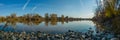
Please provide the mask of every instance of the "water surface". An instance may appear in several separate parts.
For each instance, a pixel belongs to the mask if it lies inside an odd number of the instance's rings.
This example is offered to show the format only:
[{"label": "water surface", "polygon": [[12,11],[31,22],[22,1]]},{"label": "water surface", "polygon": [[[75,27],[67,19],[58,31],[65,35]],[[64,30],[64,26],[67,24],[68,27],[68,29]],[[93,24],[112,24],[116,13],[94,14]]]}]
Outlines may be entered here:
[{"label": "water surface", "polygon": [[68,22],[61,23],[63,22],[56,22],[55,25],[51,25],[50,21],[48,24],[47,22],[47,26],[45,22],[42,22],[37,25],[33,24],[28,25],[23,23],[13,23],[12,26],[9,22],[7,25],[7,27],[5,21],[4,23],[0,23],[0,30],[5,31],[18,32],[24,32],[22,31],[29,32],[35,32],[39,31],[47,33],[55,33],[53,34],[58,33],[64,33],[68,31],[68,30],[72,30],[78,32],[86,32],[91,28],[94,32],[96,29],[95,24],[91,21],[72,21],[70,22],[66,23]]}]

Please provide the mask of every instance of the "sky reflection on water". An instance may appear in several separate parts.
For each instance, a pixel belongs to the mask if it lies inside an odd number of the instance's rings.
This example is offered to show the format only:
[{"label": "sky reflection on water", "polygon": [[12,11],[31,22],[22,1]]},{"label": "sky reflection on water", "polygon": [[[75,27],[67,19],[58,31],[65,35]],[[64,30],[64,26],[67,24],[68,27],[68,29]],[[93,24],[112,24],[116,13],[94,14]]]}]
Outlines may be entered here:
[{"label": "sky reflection on water", "polygon": [[78,32],[86,32],[90,29],[88,28],[93,28],[91,29],[95,31],[95,27],[96,28],[93,23],[92,21],[74,21],[70,22],[62,24],[61,22],[57,22],[57,24],[55,25],[51,25],[49,22],[47,26],[45,23],[46,22],[43,22],[38,25],[28,25],[21,23],[16,23],[16,25],[15,26],[9,25],[5,27],[4,28],[4,23],[1,23],[0,26],[0,30],[7,31],[20,32],[26,31],[27,32],[35,32],[39,31],[49,33],[63,33],[69,31],[67,30],[72,30]]}]

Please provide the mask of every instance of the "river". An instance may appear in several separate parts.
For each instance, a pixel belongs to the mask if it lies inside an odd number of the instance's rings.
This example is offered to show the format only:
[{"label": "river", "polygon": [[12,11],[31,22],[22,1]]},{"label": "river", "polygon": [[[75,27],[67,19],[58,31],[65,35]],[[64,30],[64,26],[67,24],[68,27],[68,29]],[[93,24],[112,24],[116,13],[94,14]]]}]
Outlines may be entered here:
[{"label": "river", "polygon": [[[37,32],[37,31],[45,32],[45,33],[52,33],[52,34],[55,34],[55,33],[64,33],[67,32],[68,30],[72,30],[77,32],[87,32],[90,28],[95,31],[96,30],[96,27],[95,24],[92,21],[71,21],[71,22],[64,22],[63,24],[62,22],[57,22],[52,25],[50,22],[46,24],[45,22],[42,22],[37,24],[29,24],[29,23],[26,23],[26,24],[25,23],[8,23],[6,24],[6,22],[3,23],[0,23],[0,30],[2,30],[2,31],[7,31],[8,32],[8,31],[11,31],[11,32],[22,32],[25,31],[25,32]],[[7,26],[6,26],[7,25]]]},{"label": "river", "polygon": [[[11,22],[1,22],[0,25],[0,30],[1,38],[2,38],[6,37],[7,39],[6,35],[9,37],[12,33],[12,36],[16,36],[16,38],[23,38],[18,36],[20,36],[23,35],[24,37],[28,35],[28,37],[33,38],[29,36],[33,35],[31,36],[35,35],[37,36],[41,35],[42,40],[43,39],[47,39],[45,38],[50,39],[47,37],[53,37],[53,39],[55,39],[57,35],[57,38],[63,39],[67,38],[71,38],[72,37],[76,39],[76,38],[87,39],[92,38],[90,39],[99,40],[105,40],[116,39],[114,40],[119,39],[120,35],[119,34],[120,32],[119,31],[120,27],[119,29],[120,24],[119,26],[118,22],[113,22],[113,25],[112,22],[109,26],[107,25],[108,26],[103,25],[99,25],[102,23],[98,23],[94,21],[88,20],[82,20],[80,21],[74,21],[60,22],[15,22],[17,21]],[[39,33],[41,32],[44,34],[38,34]],[[33,34],[36,33],[37,33],[37,34]],[[10,35],[7,35],[8,34]],[[13,35],[14,34],[16,35]],[[53,34],[55,35],[52,35]],[[65,38],[62,38],[63,37]]]}]

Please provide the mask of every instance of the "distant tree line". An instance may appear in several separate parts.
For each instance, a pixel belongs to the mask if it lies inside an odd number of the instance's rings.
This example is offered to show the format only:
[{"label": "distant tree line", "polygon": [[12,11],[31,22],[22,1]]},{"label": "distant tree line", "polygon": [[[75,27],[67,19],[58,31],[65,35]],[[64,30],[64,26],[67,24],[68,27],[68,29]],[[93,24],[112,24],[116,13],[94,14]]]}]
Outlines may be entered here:
[{"label": "distant tree line", "polygon": [[68,21],[81,20],[83,18],[75,18],[62,15],[60,16],[62,17],[58,17],[57,14],[52,13],[54,14],[50,14],[46,13],[44,17],[43,17],[37,13],[31,14],[26,14],[22,16],[17,16],[16,13],[14,13],[9,16],[3,17],[2,15],[0,18],[1,20],[0,21]]},{"label": "distant tree line", "polygon": [[63,25],[65,21],[66,22],[68,23],[68,21],[74,21],[87,20],[83,18],[75,18],[62,15],[60,16],[62,17],[58,17],[57,14],[53,14],[55,13],[51,14],[45,13],[44,17],[43,17],[37,13],[30,14],[26,14],[22,16],[17,16],[16,13],[14,13],[9,16],[4,16],[6,17],[2,16],[0,18],[0,22],[12,23],[10,24],[15,25],[17,22],[26,24],[30,25],[33,24],[37,24],[37,25],[41,23],[43,20],[47,26],[50,21],[50,24],[55,25],[58,23],[56,22],[61,22]]}]

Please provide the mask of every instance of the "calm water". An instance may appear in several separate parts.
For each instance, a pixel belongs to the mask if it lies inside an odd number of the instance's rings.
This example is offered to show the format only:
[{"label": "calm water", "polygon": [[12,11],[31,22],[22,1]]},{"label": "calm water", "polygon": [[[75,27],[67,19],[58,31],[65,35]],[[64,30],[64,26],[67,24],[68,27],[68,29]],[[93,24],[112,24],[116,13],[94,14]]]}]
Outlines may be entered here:
[{"label": "calm water", "polygon": [[87,32],[91,27],[93,31],[94,30],[95,32],[96,28],[95,24],[91,21],[73,21],[71,22],[67,22],[69,23],[64,22],[64,24],[60,22],[58,22],[54,25],[51,25],[49,22],[47,26],[45,22],[42,22],[37,25],[31,24],[32,25],[27,25],[23,23],[16,23],[14,24],[13,22],[13,25],[7,24],[7,25],[6,27],[6,23],[0,23],[0,30],[6,31],[19,32],[24,32],[22,31],[29,32],[35,32],[39,31],[47,33],[54,33],[52,34],[57,33],[64,33],[68,31],[68,30],[72,30],[78,32]]}]

